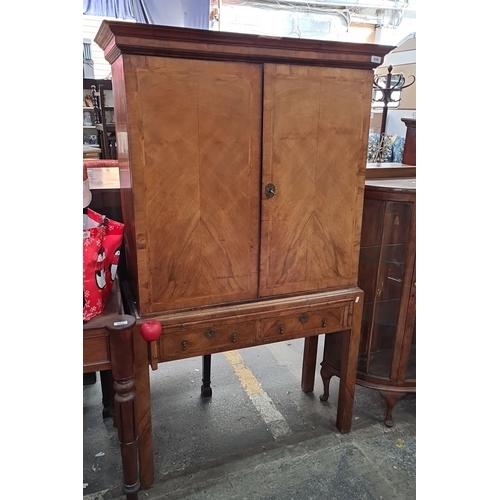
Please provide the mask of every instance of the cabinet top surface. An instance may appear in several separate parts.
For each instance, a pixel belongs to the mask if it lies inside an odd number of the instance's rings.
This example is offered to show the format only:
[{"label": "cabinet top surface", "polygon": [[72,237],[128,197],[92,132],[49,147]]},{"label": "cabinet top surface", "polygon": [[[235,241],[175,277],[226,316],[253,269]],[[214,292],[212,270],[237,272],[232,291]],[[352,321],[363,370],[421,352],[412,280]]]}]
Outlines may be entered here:
[{"label": "cabinet top surface", "polygon": [[272,62],[366,69],[374,69],[381,64],[385,55],[396,47],[366,43],[360,43],[275,37],[167,26],[104,20],[99,28],[95,41],[104,52],[106,60],[111,64],[122,54],[196,58],[201,59],[228,60],[261,63]]},{"label": "cabinet top surface", "polygon": [[389,178],[385,179],[367,179],[365,183],[366,187],[375,188],[379,188],[390,189],[400,191],[416,191],[416,178]]}]

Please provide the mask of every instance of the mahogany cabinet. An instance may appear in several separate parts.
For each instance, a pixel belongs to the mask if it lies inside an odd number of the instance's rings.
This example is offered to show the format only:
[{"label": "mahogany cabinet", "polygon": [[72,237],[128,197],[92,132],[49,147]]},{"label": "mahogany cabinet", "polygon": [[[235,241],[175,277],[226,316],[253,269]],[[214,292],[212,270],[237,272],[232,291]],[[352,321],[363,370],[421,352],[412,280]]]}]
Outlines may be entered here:
[{"label": "mahogany cabinet", "polygon": [[[127,303],[136,320],[133,334],[136,381],[134,416],[137,427],[141,487],[151,487],[154,479],[148,357],[153,370],[157,363],[194,356],[210,357],[213,353],[304,337],[302,390],[313,391],[318,335],[333,332],[342,344],[342,367],[338,395],[336,427],[344,434],[351,428],[363,295],[357,283],[373,70],[394,47],[375,45],[266,37],[104,20],[95,39],[111,64],[125,248]],[[163,330],[159,339],[146,347],[138,331],[147,319],[159,321]]]},{"label": "mahogany cabinet", "polygon": [[[393,47],[375,45],[266,37],[104,20],[95,39],[112,67],[114,100],[127,271],[139,318],[137,324],[154,317],[163,327],[157,350],[158,362],[296,338],[313,338],[322,333],[347,332],[345,355],[350,364],[356,357],[363,292],[357,285],[362,212],[373,71]],[[344,433],[350,428],[354,371],[348,367],[341,392],[346,401],[339,402],[337,425]],[[308,358],[307,380],[311,381],[312,358]]]},{"label": "mahogany cabinet", "polygon": [[96,38],[112,68],[123,216],[126,227],[126,258],[140,315],[322,290],[356,286],[373,70],[392,47],[376,45],[262,37],[239,34],[104,21]]},{"label": "mahogany cabinet", "polygon": [[[385,423],[389,427],[393,425],[392,411],[395,404],[408,393],[416,391],[416,278],[415,274],[416,258],[416,178],[399,179],[366,180],[366,184],[359,268],[359,286],[365,291],[356,382],[360,385],[378,390],[386,402],[387,409]],[[327,335],[321,373],[325,386],[324,400],[328,399],[328,388],[331,376],[340,374],[341,358],[341,346],[335,336]]]}]

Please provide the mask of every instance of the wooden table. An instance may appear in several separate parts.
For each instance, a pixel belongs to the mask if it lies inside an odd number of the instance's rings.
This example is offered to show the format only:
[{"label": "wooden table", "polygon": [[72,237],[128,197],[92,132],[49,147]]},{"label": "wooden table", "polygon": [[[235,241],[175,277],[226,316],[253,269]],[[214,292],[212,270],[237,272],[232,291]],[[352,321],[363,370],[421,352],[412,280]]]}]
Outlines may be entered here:
[{"label": "wooden table", "polygon": [[137,493],[141,487],[147,488],[153,485],[153,463],[149,382],[149,369],[146,344],[134,328],[135,317],[123,314],[123,305],[119,285],[116,281],[105,309],[102,313],[83,325],[83,373],[111,371],[113,383],[114,409],[113,415],[120,445],[123,471],[123,490],[128,500],[137,500]]}]

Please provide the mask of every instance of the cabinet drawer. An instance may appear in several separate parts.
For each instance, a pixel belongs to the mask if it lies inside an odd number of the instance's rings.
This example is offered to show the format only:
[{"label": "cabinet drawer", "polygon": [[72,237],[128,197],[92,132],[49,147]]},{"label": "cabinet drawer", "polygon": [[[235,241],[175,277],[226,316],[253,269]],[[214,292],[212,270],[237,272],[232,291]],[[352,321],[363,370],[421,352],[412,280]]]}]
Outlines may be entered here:
[{"label": "cabinet drawer", "polygon": [[106,370],[111,368],[110,359],[109,339],[106,331],[106,334],[93,336],[84,336],[83,343],[83,369],[84,373],[93,371]]},{"label": "cabinet drawer", "polygon": [[189,327],[173,329],[173,328],[163,332],[160,338],[159,355],[159,362],[166,361],[175,359],[184,358],[244,347],[255,344],[256,334],[256,325],[254,321],[249,322],[219,325],[215,324],[210,326],[200,327]]},{"label": "cabinet drawer", "polygon": [[292,336],[300,337],[309,333],[311,334],[329,333],[342,329],[347,323],[346,319],[348,312],[348,306],[339,306],[326,309],[300,312],[262,320],[261,327],[263,338],[268,339],[274,339],[278,340]]}]

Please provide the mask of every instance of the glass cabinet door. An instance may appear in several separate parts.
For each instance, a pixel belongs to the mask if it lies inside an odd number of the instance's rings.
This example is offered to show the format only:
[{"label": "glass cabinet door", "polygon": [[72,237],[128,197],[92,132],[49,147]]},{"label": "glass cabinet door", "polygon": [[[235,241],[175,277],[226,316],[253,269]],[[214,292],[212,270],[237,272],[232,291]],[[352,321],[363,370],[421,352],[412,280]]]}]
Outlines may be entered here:
[{"label": "glass cabinet door", "polygon": [[359,285],[365,292],[358,371],[367,375],[382,378],[391,378],[391,368],[397,334],[405,324],[401,325],[400,312],[403,282],[413,207],[412,203],[367,199],[365,203],[360,255]]}]

